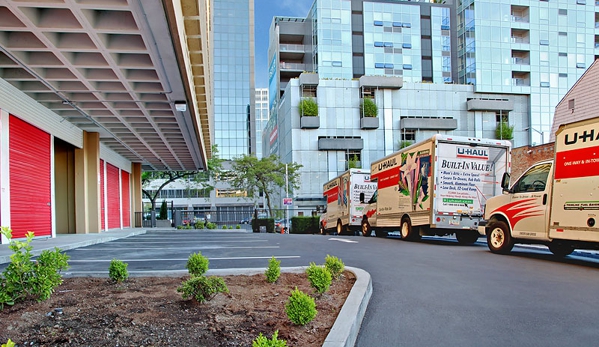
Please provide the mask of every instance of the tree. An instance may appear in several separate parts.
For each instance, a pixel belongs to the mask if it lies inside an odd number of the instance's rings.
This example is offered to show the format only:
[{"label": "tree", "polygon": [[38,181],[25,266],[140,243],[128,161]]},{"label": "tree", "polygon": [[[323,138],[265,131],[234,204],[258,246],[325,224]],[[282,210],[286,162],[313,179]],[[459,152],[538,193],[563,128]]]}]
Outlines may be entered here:
[{"label": "tree", "polygon": [[[212,156],[207,163],[208,171],[157,171],[149,172],[147,171],[142,173],[142,194],[150,200],[151,206],[151,211],[152,225],[155,225],[156,213],[156,201],[162,189],[170,183],[183,178],[190,178],[193,182],[202,186],[202,187],[211,189],[213,188],[209,183],[210,180],[218,176],[222,171],[222,164],[223,160],[218,157],[218,149],[215,144],[212,148]],[[160,185],[156,187],[151,187],[151,183],[157,180],[162,180]]]},{"label": "tree", "polygon": [[496,137],[496,139],[509,140],[513,140],[513,132],[514,126],[510,126],[507,122],[503,121],[501,121],[497,126],[495,133]]},{"label": "tree", "polygon": [[301,100],[298,106],[299,110],[300,116],[318,116],[318,106],[316,101],[312,98],[306,98]]},{"label": "tree", "polygon": [[163,200],[163,201],[160,208],[159,218],[158,219],[162,220],[166,220],[168,216],[167,204],[166,200]]},{"label": "tree", "polygon": [[361,103],[360,106],[360,114],[364,117],[377,117],[378,113],[378,107],[374,101],[372,99],[368,98],[363,98]]},{"label": "tree", "polygon": [[[271,199],[277,189],[285,188],[286,178],[286,164],[281,162],[276,155],[271,155],[258,160],[254,155],[243,155],[239,157],[232,160],[232,169],[229,174],[231,178],[231,185],[246,190],[248,197],[255,197],[262,191],[266,199],[268,208],[271,216],[273,215]],[[287,165],[287,173],[289,188],[290,192],[299,187],[299,169],[303,166],[294,162]]]}]

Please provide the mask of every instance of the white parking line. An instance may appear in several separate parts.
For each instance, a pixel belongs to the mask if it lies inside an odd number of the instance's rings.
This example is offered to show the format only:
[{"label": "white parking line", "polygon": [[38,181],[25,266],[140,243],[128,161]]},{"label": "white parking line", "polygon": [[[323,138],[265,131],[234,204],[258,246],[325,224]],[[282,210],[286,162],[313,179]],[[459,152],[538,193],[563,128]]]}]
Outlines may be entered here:
[{"label": "white parking line", "polygon": [[[151,259],[145,258],[147,259],[118,259],[124,262],[136,262],[159,261],[187,261],[188,258],[150,258]],[[273,256],[257,256],[255,257],[208,257],[209,260],[240,260],[263,259],[271,259]],[[104,259],[106,260],[69,260],[68,263],[101,263],[110,262],[113,260]],[[299,258],[302,256],[275,256],[276,259],[288,259]]]},{"label": "white parking line", "polygon": [[339,238],[329,238],[330,241],[337,241],[349,243],[358,243],[358,241],[351,240]]},{"label": "white parking line", "polygon": [[[258,249],[281,248],[278,246],[259,246],[253,247],[247,246],[194,246],[192,247],[159,247],[160,250],[183,250],[192,249],[190,250],[199,249]],[[154,250],[158,247],[131,247],[129,248],[124,248],[112,249],[117,251],[132,250]],[[106,251],[106,248],[93,248],[87,247],[89,248],[73,249],[73,251],[82,251],[99,250]]]},{"label": "white parking line", "polygon": [[155,244],[153,243],[163,244],[167,243],[171,245],[180,243],[187,244],[191,242],[206,243],[249,243],[264,242],[268,242],[268,240],[262,240],[258,239],[256,240],[245,240],[241,241],[233,240],[218,240],[212,241],[214,240],[206,241],[202,240],[186,241],[164,241],[166,240],[158,241],[136,241],[132,240],[128,241],[122,240],[116,240],[110,243],[112,244],[116,243],[131,244]]}]

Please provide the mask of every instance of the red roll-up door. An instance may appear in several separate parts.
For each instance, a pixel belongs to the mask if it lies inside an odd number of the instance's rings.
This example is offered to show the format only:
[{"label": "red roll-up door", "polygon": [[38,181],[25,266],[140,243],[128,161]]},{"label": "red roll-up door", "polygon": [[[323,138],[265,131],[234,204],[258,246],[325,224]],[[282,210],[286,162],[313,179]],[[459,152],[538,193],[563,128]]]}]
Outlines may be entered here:
[{"label": "red roll-up door", "polygon": [[130,218],[130,200],[129,173],[125,171],[121,171],[122,202],[122,209],[123,227],[131,227]]},{"label": "red roll-up door", "polygon": [[101,224],[100,229],[102,230],[106,230],[105,217],[105,194],[104,173],[104,161],[100,159],[100,195],[101,217]]},{"label": "red roll-up door", "polygon": [[120,197],[119,174],[119,169],[113,165],[106,163],[107,189],[107,197],[108,225],[108,229],[119,228],[121,227],[121,219]]},{"label": "red roll-up door", "polygon": [[12,115],[9,119],[9,153],[10,175],[10,206],[12,238],[23,238],[28,231],[33,231],[36,237],[52,235],[51,177],[51,138],[49,134]]}]

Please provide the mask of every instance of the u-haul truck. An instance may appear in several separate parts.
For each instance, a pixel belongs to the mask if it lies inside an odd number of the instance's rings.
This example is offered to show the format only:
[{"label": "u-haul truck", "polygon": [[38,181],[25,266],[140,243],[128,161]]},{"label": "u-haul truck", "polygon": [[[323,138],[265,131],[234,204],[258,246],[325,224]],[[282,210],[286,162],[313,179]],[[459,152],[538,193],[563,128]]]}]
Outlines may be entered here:
[{"label": "u-haul truck", "polygon": [[556,133],[554,159],[537,163],[529,168],[509,187],[509,175],[503,176],[502,183],[505,193],[489,200],[486,207],[485,218],[488,222],[480,227],[486,232],[488,247],[492,252],[503,254],[510,252],[515,243],[542,244],[547,245],[551,252],[558,256],[566,256],[576,248],[587,249],[599,249],[599,226],[597,222],[599,214],[599,117],[560,126]]},{"label": "u-haul truck", "polygon": [[410,146],[372,163],[371,168],[371,180],[378,184],[378,189],[367,208],[362,221],[362,233],[369,234],[373,228],[377,236],[384,237],[388,232],[399,230],[403,240],[417,240],[423,235],[434,235],[441,236],[455,234],[459,243],[470,244],[476,242],[479,236],[478,225],[483,216],[483,209],[488,199],[501,193],[500,181],[503,174],[509,170],[511,145],[510,141],[440,135],[436,135],[431,138]]},{"label": "u-haul truck", "polygon": [[334,232],[341,234],[350,231],[356,231],[360,229],[361,222],[364,208],[376,189],[376,184],[370,182],[370,170],[354,169],[352,168],[323,185],[323,197],[327,200],[326,210],[320,217],[320,233]]}]

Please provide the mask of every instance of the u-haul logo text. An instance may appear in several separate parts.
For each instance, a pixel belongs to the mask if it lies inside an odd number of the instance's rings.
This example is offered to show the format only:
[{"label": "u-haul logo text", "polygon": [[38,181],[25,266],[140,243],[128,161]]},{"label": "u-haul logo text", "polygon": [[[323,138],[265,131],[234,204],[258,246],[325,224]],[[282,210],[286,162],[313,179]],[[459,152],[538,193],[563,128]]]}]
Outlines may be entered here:
[{"label": "u-haul logo text", "polygon": [[468,158],[481,159],[488,160],[489,158],[489,154],[487,149],[478,148],[462,147],[456,147],[457,153],[457,157],[460,158]]},{"label": "u-haul logo text", "polygon": [[573,145],[580,141],[584,143],[585,142],[590,142],[599,140],[599,131],[595,133],[595,129],[592,129],[588,130],[584,130],[581,134],[577,131],[572,134],[565,134],[564,140],[564,144],[567,145]]}]

